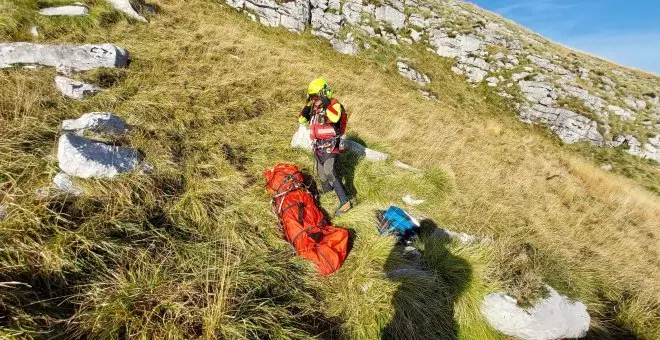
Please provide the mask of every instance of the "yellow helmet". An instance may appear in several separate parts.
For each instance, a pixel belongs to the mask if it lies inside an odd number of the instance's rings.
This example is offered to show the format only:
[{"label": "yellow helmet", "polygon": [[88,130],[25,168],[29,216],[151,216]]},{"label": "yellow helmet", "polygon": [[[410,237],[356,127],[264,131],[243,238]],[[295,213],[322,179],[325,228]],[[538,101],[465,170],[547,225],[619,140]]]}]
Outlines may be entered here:
[{"label": "yellow helmet", "polygon": [[317,95],[323,90],[327,87],[327,83],[324,78],[317,78],[310,83],[308,87],[308,94],[311,95]]}]

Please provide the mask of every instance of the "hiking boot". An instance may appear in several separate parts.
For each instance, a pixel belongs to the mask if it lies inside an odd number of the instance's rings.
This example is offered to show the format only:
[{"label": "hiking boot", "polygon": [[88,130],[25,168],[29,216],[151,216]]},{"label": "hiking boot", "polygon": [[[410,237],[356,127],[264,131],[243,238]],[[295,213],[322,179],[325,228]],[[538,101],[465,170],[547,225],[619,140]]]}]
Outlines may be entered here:
[{"label": "hiking boot", "polygon": [[339,216],[343,214],[348,212],[352,207],[350,200],[345,202],[340,204],[337,208],[335,212],[335,216]]}]

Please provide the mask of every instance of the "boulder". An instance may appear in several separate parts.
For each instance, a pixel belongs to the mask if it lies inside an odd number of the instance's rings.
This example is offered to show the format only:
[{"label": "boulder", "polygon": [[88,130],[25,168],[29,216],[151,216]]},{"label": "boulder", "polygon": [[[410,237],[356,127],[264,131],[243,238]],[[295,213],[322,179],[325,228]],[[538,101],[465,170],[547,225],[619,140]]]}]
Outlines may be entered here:
[{"label": "boulder", "polygon": [[55,76],[55,86],[64,96],[75,99],[81,100],[89,96],[95,95],[101,92],[102,89],[94,85],[83,83],[66,77],[60,76]]},{"label": "boulder", "polygon": [[455,38],[451,38],[447,33],[441,30],[433,30],[430,35],[429,44],[436,47],[436,54],[446,57],[451,57],[466,56],[471,53],[477,52],[484,46],[484,42],[478,37],[474,35],[460,35]]},{"label": "boulder", "polygon": [[405,21],[406,17],[403,12],[395,8],[388,5],[384,5],[376,8],[375,13],[376,20],[386,22],[390,24],[393,29],[398,30],[404,28]]},{"label": "boulder", "polygon": [[578,301],[573,302],[569,298],[559,295],[552,287],[547,286],[550,296],[537,302],[533,307],[527,309],[519,308],[515,299],[503,293],[492,293],[486,296],[481,306],[481,311],[490,325],[497,330],[507,335],[527,340],[549,340],[571,338],[580,338],[586,336],[590,323],[590,317],[584,304]]},{"label": "boulder", "polygon": [[89,14],[87,7],[81,6],[66,6],[52,7],[44,8],[39,11],[39,14],[45,16],[85,16]]},{"label": "boulder", "polygon": [[113,178],[120,174],[131,172],[137,169],[141,161],[141,156],[137,150],[131,148],[114,146],[98,142],[93,141],[84,137],[68,133],[65,133],[60,137],[58,147],[58,157],[59,167],[68,175],[84,178]]},{"label": "boulder", "polygon": [[0,222],[5,220],[7,218],[8,214],[8,210],[6,205],[2,204],[0,204]]},{"label": "boulder", "polygon": [[296,0],[294,1],[290,1],[283,3],[278,10],[280,14],[280,25],[292,31],[298,32],[302,32],[310,23],[311,18],[309,1]]},{"label": "boulder", "polygon": [[129,56],[128,52],[111,44],[89,45],[74,46],[72,45],[47,45],[20,42],[16,43],[0,43],[0,68],[5,68],[15,66],[28,66],[37,65],[55,67],[59,66],[69,68],[75,71],[85,71],[100,67],[115,68],[128,66]]},{"label": "boulder", "polygon": [[311,16],[312,34],[317,35],[323,37],[327,39],[332,39],[335,35],[342,27],[342,16],[332,13],[327,13],[320,9],[316,8],[311,11]]},{"label": "boulder", "polygon": [[402,61],[397,61],[396,65],[399,73],[403,76],[415,82],[420,85],[424,86],[430,84],[430,79],[424,74],[414,69],[409,65]]},{"label": "boulder", "polygon": [[82,189],[74,185],[70,177],[66,173],[60,172],[53,178],[53,183],[56,190],[63,194],[74,196],[74,197],[82,195],[84,193]]},{"label": "boulder", "polygon": [[89,132],[101,135],[123,135],[129,130],[129,126],[119,117],[111,113],[103,112],[93,112],[89,113],[85,113],[79,119],[66,120],[62,122],[62,130],[66,132],[72,132],[81,135],[85,132]]},{"label": "boulder", "polygon": [[342,8],[342,13],[344,18],[346,22],[350,24],[355,25],[359,23],[361,19],[361,14],[363,9],[362,0],[347,0],[344,4]]},{"label": "boulder", "polygon": [[117,10],[122,12],[128,16],[136,20],[143,22],[148,22],[145,18],[135,11],[131,4],[129,0],[106,0],[111,6]]}]

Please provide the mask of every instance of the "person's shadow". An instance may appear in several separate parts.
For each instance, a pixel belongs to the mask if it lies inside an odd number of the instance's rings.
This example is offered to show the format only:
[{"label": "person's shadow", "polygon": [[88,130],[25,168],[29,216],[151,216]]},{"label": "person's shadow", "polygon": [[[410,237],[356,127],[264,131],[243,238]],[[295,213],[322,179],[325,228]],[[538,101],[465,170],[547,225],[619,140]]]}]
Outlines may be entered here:
[{"label": "person's shadow", "polygon": [[407,240],[403,240],[393,248],[385,264],[385,271],[389,279],[400,284],[393,296],[394,315],[391,321],[382,331],[382,339],[458,339],[458,326],[454,318],[454,304],[461,295],[471,280],[472,272],[471,266],[466,260],[452,254],[447,247],[451,240],[433,233],[439,228],[432,220],[423,220],[418,231],[418,237],[423,246],[421,253],[406,247]]}]

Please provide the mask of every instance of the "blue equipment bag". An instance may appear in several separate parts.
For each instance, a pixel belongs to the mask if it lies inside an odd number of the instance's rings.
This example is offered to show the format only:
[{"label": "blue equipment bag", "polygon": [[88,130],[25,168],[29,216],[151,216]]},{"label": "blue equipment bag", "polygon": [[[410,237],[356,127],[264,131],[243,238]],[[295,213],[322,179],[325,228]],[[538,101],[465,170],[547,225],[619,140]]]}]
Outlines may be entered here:
[{"label": "blue equipment bag", "polygon": [[402,209],[395,206],[390,206],[386,211],[379,211],[377,216],[378,220],[378,230],[381,236],[388,235],[395,235],[406,238],[414,235],[418,226],[411,216]]}]

